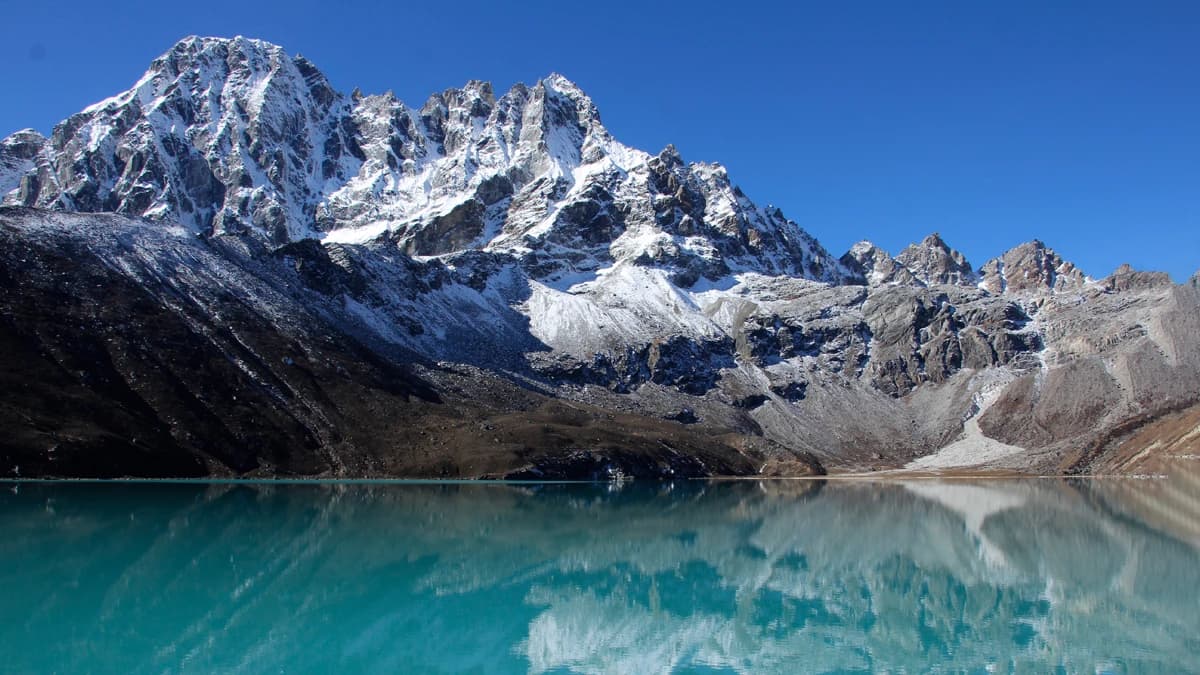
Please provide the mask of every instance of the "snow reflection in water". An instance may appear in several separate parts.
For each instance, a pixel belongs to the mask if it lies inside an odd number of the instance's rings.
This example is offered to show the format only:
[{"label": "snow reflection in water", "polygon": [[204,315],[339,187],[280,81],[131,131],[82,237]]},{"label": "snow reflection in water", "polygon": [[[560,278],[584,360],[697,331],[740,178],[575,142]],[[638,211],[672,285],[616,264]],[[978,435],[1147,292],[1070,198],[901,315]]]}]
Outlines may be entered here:
[{"label": "snow reflection in water", "polygon": [[643,485],[280,485],[22,484],[0,494],[0,650],[12,671],[162,672],[367,670],[421,672],[665,672],[700,669],[746,672],[923,670],[936,663],[955,670],[1200,671],[1200,510],[1186,477],[1180,481],[1036,481],[864,483],[750,482]]}]

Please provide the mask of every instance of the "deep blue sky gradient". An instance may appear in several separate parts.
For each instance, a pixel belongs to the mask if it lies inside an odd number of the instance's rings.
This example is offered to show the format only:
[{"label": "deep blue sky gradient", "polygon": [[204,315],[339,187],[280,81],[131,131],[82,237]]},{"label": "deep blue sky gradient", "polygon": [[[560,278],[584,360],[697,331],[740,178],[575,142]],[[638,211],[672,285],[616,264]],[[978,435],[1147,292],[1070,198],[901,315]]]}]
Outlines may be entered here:
[{"label": "deep blue sky gradient", "polygon": [[473,79],[491,80],[499,92],[557,70],[575,81],[594,98],[615,137],[652,153],[673,142],[687,160],[720,161],[753,200],[778,205],[837,255],[863,237],[894,252],[936,230],[977,265],[1011,246],[1037,236],[1098,278],[1125,261],[1185,279],[1200,266],[1200,2],[922,2],[579,2],[378,1],[261,3],[249,2],[40,2],[0,0],[0,136],[28,126],[47,133],[57,121],[134,83],[151,60],[184,35],[245,35],[273,41],[314,61],[340,90],[391,91],[416,106],[431,93]]}]

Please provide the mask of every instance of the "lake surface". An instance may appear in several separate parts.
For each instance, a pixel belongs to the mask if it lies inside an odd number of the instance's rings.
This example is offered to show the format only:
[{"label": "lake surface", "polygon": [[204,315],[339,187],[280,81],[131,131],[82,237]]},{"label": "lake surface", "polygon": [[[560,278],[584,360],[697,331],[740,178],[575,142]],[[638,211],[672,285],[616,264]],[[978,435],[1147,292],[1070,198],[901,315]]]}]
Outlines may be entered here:
[{"label": "lake surface", "polygon": [[718,672],[1200,672],[1200,481],[1178,480],[911,482],[788,481],[602,485],[354,484],[0,484],[0,672],[210,673],[387,672],[713,673]]}]

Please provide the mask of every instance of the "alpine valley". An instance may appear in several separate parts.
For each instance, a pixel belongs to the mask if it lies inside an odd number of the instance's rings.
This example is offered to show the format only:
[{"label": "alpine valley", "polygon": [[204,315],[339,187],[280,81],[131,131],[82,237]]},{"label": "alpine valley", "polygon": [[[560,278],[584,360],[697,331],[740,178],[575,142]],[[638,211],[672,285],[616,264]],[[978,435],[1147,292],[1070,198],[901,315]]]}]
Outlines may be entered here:
[{"label": "alpine valley", "polygon": [[655,155],[623,145],[607,132],[591,99],[559,74],[501,94],[475,80],[411,108],[390,95],[339,94],[312,63],[259,40],[191,37],[154,61],[134,87],[69,117],[47,138],[26,129],[0,143],[0,476],[221,476],[584,478],[791,475],[877,471],[1137,472],[1155,457],[1196,447],[1200,434],[1200,279],[1178,286],[1165,274],[1122,268],[1105,278],[1092,278],[1039,241],[1025,243],[976,268],[934,233],[894,256],[865,241],[837,258],[777,209],[753,204],[718,164],[688,163],[670,146]]}]

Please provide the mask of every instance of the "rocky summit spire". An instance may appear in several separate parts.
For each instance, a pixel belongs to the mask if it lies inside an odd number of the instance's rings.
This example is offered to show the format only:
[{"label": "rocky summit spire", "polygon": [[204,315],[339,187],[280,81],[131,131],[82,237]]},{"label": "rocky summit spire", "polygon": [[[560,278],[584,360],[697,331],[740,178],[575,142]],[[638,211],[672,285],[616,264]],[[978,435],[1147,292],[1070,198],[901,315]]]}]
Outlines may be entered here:
[{"label": "rocky summit spire", "polygon": [[963,254],[949,247],[937,233],[933,233],[919,243],[908,246],[896,257],[897,261],[911,272],[915,278],[928,285],[974,285],[977,276]]},{"label": "rocky summit spire", "polygon": [[1014,247],[999,257],[989,261],[980,269],[980,286],[992,293],[1033,294],[1044,293],[1073,292],[1082,289],[1087,280],[1086,276],[1071,263],[1064,260],[1055,252],[1038,239]]},{"label": "rocky summit spire", "polygon": [[912,272],[889,254],[872,243],[865,240],[854,244],[848,252],[841,257],[840,262],[854,273],[861,276],[866,283],[871,286],[889,284],[912,285],[923,285]]}]

